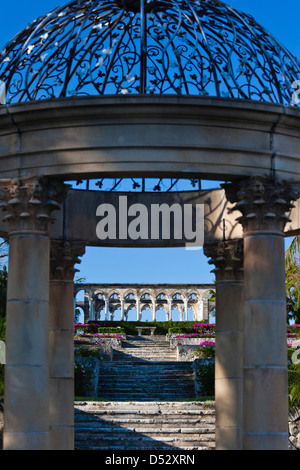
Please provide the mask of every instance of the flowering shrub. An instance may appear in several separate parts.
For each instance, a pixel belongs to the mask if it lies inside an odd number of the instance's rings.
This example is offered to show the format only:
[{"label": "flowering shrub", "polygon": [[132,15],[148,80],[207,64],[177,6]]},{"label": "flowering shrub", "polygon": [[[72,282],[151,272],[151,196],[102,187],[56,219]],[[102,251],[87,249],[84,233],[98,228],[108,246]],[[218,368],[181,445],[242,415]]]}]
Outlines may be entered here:
[{"label": "flowering shrub", "polygon": [[194,324],[193,327],[194,331],[200,335],[202,336],[209,337],[214,337],[215,335],[215,324],[205,323],[200,323],[198,324]]},{"label": "flowering shrub", "polygon": [[214,358],[215,356],[215,343],[211,341],[204,341],[195,351],[195,356],[198,358]]},{"label": "flowering shrub", "polygon": [[296,324],[292,325],[288,325],[287,328],[287,337],[290,338],[295,338],[299,336],[300,334],[300,326],[299,324]]}]

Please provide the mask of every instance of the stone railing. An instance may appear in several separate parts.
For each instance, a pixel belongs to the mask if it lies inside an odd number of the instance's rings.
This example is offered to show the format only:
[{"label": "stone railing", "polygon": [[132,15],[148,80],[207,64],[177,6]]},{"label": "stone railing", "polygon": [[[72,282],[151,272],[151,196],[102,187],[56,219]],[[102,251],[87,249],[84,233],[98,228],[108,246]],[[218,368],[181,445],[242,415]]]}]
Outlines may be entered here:
[{"label": "stone railing", "polygon": [[181,336],[177,334],[178,335],[166,335],[166,339],[169,340],[171,349],[175,349],[177,346],[182,345],[193,345],[198,346],[202,343],[206,341],[214,341],[214,337],[198,337],[200,336],[194,337],[186,337],[178,338],[175,336]]}]

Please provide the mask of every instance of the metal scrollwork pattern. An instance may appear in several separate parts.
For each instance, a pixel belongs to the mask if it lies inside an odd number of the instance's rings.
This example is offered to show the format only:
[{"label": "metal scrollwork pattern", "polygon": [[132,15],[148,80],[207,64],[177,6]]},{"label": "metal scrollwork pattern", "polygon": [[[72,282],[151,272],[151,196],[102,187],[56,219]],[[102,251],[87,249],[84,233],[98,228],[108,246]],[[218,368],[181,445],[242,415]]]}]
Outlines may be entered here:
[{"label": "metal scrollwork pattern", "polygon": [[0,54],[0,80],[6,84],[6,102],[10,103],[75,96],[87,96],[109,94],[175,94],[245,99],[289,105],[298,104],[292,101],[293,85],[300,77],[300,62],[249,15],[238,11],[216,0],[74,0],[36,20],[12,40]]}]

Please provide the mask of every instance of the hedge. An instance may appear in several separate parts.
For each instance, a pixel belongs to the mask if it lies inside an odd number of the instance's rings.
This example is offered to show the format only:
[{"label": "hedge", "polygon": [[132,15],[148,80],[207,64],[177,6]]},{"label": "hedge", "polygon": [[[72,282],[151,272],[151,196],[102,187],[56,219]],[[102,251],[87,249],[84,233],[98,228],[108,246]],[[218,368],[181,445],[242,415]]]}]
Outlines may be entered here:
[{"label": "hedge", "polygon": [[194,329],[191,327],[172,327],[174,328],[169,328],[168,333],[171,334],[190,334],[194,333]]},{"label": "hedge", "polygon": [[75,330],[79,329],[83,329],[84,333],[89,333],[94,334],[101,333],[105,334],[109,333],[118,334],[124,334],[125,332],[124,328],[113,327],[105,327],[99,326],[99,324],[95,322],[89,322],[91,323],[81,325],[75,324]]},{"label": "hedge", "polygon": [[[137,335],[136,327],[156,327],[155,334],[158,335],[165,335],[169,333],[169,328],[179,328],[182,332],[182,329],[188,329],[189,331],[193,331],[193,325],[196,323],[193,321],[170,321],[160,322],[156,321],[152,322],[134,321],[92,321],[87,324],[89,326],[94,325],[93,328],[98,328],[98,333],[101,327],[101,332],[104,332],[102,328],[115,328],[114,332],[117,333],[125,332],[125,334],[134,336]],[[143,331],[143,335],[151,334],[149,330]]]}]

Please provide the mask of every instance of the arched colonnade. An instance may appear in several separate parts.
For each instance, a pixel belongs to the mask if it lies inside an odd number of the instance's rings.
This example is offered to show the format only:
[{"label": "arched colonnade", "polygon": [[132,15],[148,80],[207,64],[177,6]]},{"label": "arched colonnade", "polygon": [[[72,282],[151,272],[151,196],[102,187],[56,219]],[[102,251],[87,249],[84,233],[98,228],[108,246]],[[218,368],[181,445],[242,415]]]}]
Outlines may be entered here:
[{"label": "arched colonnade", "polygon": [[[164,311],[164,320],[168,321],[174,319],[174,310],[177,310],[179,317],[179,321],[209,321],[209,312],[214,306],[214,302],[209,302],[210,290],[215,289],[213,284],[194,285],[184,284],[166,284],[164,285],[158,284],[76,284],[74,289],[75,301],[75,307],[82,307],[84,314],[84,322],[104,320],[108,321],[116,319],[116,311],[120,311],[118,319],[128,321],[130,311],[135,309],[136,315],[135,321],[144,321],[143,313],[146,309],[151,311],[152,321],[157,321],[157,313],[160,309]],[[76,300],[76,296],[80,291],[84,291],[84,301]]]}]

